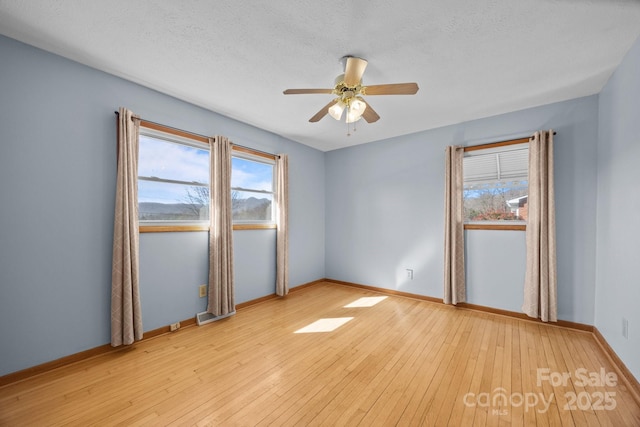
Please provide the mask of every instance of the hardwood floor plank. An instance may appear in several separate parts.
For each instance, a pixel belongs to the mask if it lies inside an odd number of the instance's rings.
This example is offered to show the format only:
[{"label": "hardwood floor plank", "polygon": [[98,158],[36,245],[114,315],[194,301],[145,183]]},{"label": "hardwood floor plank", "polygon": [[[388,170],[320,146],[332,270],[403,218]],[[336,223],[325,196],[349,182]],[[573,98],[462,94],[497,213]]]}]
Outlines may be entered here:
[{"label": "hardwood floor plank", "polygon": [[[512,373],[510,378],[511,382],[510,393],[520,392],[524,389],[523,384],[521,367],[522,365],[520,343],[520,326],[519,321],[510,319],[509,322],[512,326],[511,341],[511,353],[510,368]],[[511,405],[511,407],[506,409],[509,411],[510,423],[513,426],[524,426],[524,412],[521,405]]]},{"label": "hardwood floor plank", "polygon": [[[422,425],[525,426],[640,425],[640,407],[620,380],[614,387],[581,382],[575,370],[616,372],[591,333],[392,295],[374,305],[355,307],[349,304],[362,298],[381,297],[379,292],[331,283],[320,283],[283,297],[238,310],[236,316],[199,327],[191,327],[69,365],[0,388],[0,426],[46,425],[123,426],[192,425],[208,426],[229,425],[320,425],[351,426]],[[352,318],[331,332],[295,333],[319,319]],[[554,396],[548,408],[526,406],[518,402],[517,395]],[[598,406],[600,393],[615,393],[615,408],[603,409]],[[555,384],[548,376],[569,373],[568,380]],[[545,370],[548,379],[539,382],[540,368]],[[583,400],[571,402],[574,395]]]}]

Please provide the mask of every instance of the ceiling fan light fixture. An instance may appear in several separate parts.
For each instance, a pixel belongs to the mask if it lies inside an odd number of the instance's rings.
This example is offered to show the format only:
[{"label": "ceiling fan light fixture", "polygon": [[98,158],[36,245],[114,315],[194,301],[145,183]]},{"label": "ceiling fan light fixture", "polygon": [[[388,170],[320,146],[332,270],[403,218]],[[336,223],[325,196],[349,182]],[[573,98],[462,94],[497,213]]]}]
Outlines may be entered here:
[{"label": "ceiling fan light fixture", "polygon": [[339,121],[346,106],[346,104],[341,100],[339,100],[332,106],[328,109],[328,112],[330,116]]},{"label": "ceiling fan light fixture", "polygon": [[346,123],[352,123],[356,122],[362,118],[362,116],[358,116],[354,114],[347,114],[346,121]]},{"label": "ceiling fan light fixture", "polygon": [[353,99],[349,104],[349,108],[347,112],[346,123],[352,123],[360,120],[366,108],[366,103],[358,99]]},{"label": "ceiling fan light fixture", "polygon": [[363,114],[366,108],[366,103],[362,100],[357,98],[353,100],[352,100],[350,104],[350,111],[354,111],[355,112],[359,115]]}]

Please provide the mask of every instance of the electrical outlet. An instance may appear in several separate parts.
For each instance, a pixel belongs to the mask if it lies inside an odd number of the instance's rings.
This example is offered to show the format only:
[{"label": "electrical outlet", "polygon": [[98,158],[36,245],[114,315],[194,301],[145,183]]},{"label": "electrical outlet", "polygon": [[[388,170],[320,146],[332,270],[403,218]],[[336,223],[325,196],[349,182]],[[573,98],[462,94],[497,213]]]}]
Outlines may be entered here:
[{"label": "electrical outlet", "polygon": [[622,320],[622,334],[625,339],[628,339],[628,321],[627,319],[623,317]]},{"label": "electrical outlet", "polygon": [[407,274],[407,278],[410,280],[413,280],[413,269],[406,269]]},{"label": "electrical outlet", "polygon": [[170,331],[172,332],[178,330],[180,327],[180,322],[178,322],[170,324]]},{"label": "electrical outlet", "polygon": [[205,284],[199,286],[199,297],[206,297],[207,293],[207,285]]}]

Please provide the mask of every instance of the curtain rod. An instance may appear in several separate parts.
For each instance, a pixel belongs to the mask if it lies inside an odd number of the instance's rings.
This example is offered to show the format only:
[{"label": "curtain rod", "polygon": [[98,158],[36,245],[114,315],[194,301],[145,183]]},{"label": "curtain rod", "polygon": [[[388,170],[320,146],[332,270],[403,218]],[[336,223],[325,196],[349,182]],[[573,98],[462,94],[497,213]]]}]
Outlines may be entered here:
[{"label": "curtain rod", "polygon": [[[496,147],[512,145],[525,143],[533,139],[534,135],[529,136],[525,136],[521,138],[509,140],[499,141],[475,145],[465,146],[460,146],[457,148],[466,152],[471,151],[482,150],[488,148],[492,148]],[[553,135],[555,135],[558,133],[554,130]]]},{"label": "curtain rod", "polygon": [[[175,127],[165,125],[160,123],[142,119],[138,116],[134,116],[133,118],[136,118],[142,121],[162,127],[163,127],[190,135],[201,138],[208,139],[212,138],[212,137],[196,133],[190,131],[186,131]],[[273,156],[275,158],[280,158],[280,155],[275,154],[249,147],[234,143],[232,145],[249,150],[262,154],[269,156]],[[118,117],[119,115],[119,111],[113,111]]]}]

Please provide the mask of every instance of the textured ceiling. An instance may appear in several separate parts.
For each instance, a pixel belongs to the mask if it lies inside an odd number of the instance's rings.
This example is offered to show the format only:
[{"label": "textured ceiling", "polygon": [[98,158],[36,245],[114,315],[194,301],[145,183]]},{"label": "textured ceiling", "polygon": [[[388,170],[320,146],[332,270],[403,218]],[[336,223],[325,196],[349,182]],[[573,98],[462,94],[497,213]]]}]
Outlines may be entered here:
[{"label": "textured ceiling", "polygon": [[[626,0],[362,0],[347,1],[327,0],[214,1],[208,0],[172,1],[0,0],[0,33],[10,37],[119,76],[324,151],[372,141],[558,101],[598,93],[640,33],[640,1]],[[332,99],[331,95],[282,95],[286,88],[332,88],[334,78],[342,71],[339,59],[346,55],[361,56],[369,61],[363,80],[365,85],[416,81],[421,89],[416,96],[370,96],[366,99],[382,118],[374,124],[358,122],[357,131],[347,138],[346,125],[327,116],[316,124],[307,120]]]}]

